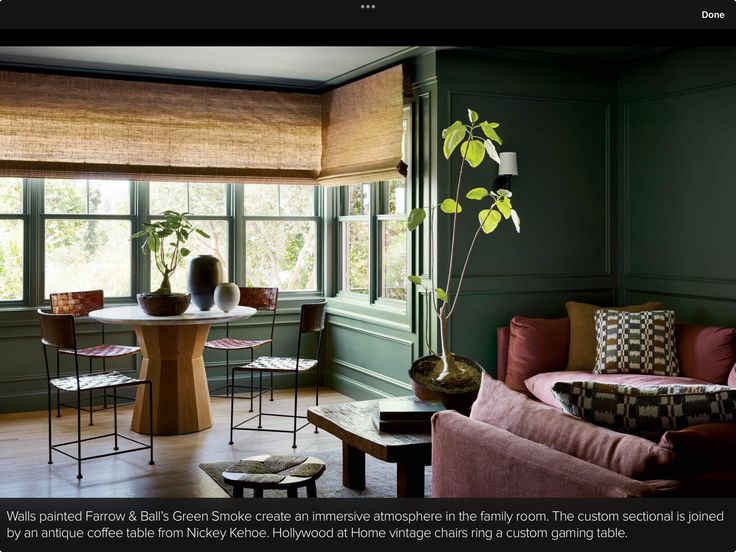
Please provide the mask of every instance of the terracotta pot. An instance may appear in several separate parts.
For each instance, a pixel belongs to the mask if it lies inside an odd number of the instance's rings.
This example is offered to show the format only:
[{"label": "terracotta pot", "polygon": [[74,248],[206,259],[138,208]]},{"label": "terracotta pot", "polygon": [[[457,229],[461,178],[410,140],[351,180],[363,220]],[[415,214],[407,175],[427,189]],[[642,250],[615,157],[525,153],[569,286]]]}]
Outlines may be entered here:
[{"label": "terracotta pot", "polygon": [[476,362],[470,358],[454,355],[454,359],[459,371],[459,376],[445,381],[436,379],[443,369],[443,362],[441,357],[434,355],[429,355],[415,360],[410,369],[409,374],[412,380],[412,388],[416,396],[423,400],[440,400],[446,408],[468,413],[478,394],[483,368]]}]

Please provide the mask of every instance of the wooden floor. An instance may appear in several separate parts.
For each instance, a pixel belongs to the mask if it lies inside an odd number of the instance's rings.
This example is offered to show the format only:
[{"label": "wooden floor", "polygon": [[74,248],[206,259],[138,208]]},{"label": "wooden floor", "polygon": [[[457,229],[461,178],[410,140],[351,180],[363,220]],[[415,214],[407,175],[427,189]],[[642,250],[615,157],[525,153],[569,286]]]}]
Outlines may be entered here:
[{"label": "wooden floor", "polygon": [[[234,445],[229,445],[230,400],[212,397],[213,427],[200,432],[182,435],[154,437],[154,466],[148,465],[148,450],[82,462],[83,479],[76,480],[76,461],[54,452],[54,464],[48,465],[47,411],[0,414],[0,497],[26,498],[37,497],[227,497],[226,493],[197,466],[203,462],[235,461],[250,455],[268,453],[292,453],[292,434],[248,431],[234,432]],[[340,440],[325,432],[315,433],[312,425],[297,432],[297,451],[315,452],[340,447]],[[62,418],[52,418],[55,443],[76,438],[76,415],[74,410],[62,409]],[[88,427],[83,419],[83,438],[107,433],[112,431],[112,408],[94,413],[95,426]],[[293,391],[275,391],[273,402],[264,401],[264,412],[293,413]],[[132,405],[119,408],[118,416],[120,433],[144,441],[148,438],[131,431]],[[330,389],[320,387],[320,404],[332,404],[351,400]],[[83,455],[112,450],[112,438],[94,441],[83,450]],[[300,390],[299,412],[305,415],[307,407],[314,404],[314,388]],[[264,417],[264,427],[288,428],[290,420],[284,418]],[[249,400],[236,400],[236,421],[248,417]]]}]

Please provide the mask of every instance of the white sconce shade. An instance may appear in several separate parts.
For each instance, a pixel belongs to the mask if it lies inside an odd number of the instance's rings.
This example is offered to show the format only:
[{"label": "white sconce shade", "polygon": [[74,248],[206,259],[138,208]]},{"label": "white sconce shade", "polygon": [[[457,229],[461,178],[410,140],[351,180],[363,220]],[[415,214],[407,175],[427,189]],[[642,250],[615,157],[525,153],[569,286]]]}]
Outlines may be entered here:
[{"label": "white sconce shade", "polygon": [[500,155],[499,171],[498,174],[500,176],[504,175],[517,176],[518,172],[516,152],[501,152]]}]

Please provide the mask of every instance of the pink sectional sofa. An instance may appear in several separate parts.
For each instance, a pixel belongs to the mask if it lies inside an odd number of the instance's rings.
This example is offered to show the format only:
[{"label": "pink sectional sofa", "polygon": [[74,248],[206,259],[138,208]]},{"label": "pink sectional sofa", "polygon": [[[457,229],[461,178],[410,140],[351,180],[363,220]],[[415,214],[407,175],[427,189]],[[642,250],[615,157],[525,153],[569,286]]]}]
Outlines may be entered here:
[{"label": "pink sectional sofa", "polygon": [[[591,373],[565,371],[568,344],[562,318],[551,332],[544,329],[529,342],[522,342],[527,349],[513,351],[514,358],[509,368],[509,327],[499,329],[498,380],[484,375],[478,397],[468,418],[454,411],[439,412],[432,419],[432,497],[626,497],[670,495],[677,496],[736,496],[736,423],[712,423],[666,432],[658,442],[604,428],[564,413],[549,390],[555,381],[595,379],[640,385],[656,383],[652,376],[630,375],[595,375]],[[677,325],[678,355],[682,377],[668,378],[670,382],[719,384],[736,386],[736,329]],[[519,377],[519,365],[527,371]]]}]

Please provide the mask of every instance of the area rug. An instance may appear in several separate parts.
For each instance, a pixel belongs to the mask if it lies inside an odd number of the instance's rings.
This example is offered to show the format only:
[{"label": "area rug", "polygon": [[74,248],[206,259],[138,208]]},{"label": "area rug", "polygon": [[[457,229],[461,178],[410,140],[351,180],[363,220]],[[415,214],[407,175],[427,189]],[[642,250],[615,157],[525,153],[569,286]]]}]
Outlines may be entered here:
[{"label": "area rug", "polygon": [[[347,488],[342,485],[342,450],[338,448],[317,452],[304,452],[299,454],[321,458],[326,464],[326,470],[316,483],[318,497],[343,498],[366,497],[396,497],[396,464],[383,462],[366,454],[366,486],[364,490],[358,491]],[[219,485],[228,495],[232,496],[233,487],[222,480],[221,474],[228,466],[233,465],[232,461],[225,462],[203,463],[198,466]],[[425,472],[425,496],[429,498],[431,490],[431,467],[426,467]],[[266,490],[263,497],[286,497],[285,491]],[[303,498],[306,494],[305,489],[299,489],[299,496]],[[252,491],[246,489],[245,493],[246,497],[252,496]]]}]

